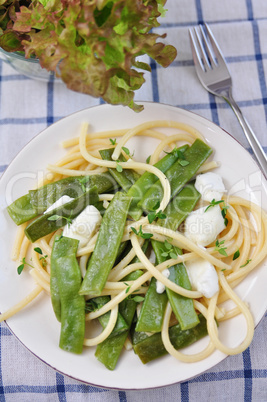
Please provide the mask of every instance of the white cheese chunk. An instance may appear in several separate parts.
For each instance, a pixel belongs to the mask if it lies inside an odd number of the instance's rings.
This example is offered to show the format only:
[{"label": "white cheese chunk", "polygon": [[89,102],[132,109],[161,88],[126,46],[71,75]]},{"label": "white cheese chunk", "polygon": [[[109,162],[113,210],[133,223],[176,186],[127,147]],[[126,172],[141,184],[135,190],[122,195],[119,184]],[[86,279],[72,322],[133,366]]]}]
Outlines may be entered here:
[{"label": "white cheese chunk", "polygon": [[[164,292],[165,290],[165,285],[161,282],[157,280],[156,283],[156,292],[160,294]],[[162,274],[167,278],[169,277],[170,273],[169,269],[166,269],[162,271]]]},{"label": "white cheese chunk", "polygon": [[193,290],[200,291],[205,297],[210,298],[219,290],[218,277],[216,270],[213,265],[209,262],[205,260],[200,258],[195,258],[197,259],[187,261],[185,264],[191,284]]},{"label": "white cheese chunk", "polygon": [[217,201],[221,200],[223,193],[227,191],[226,190],[222,179],[221,176],[215,173],[211,172],[201,174],[197,175],[195,183],[195,187],[200,194],[202,195],[202,199],[211,202],[214,198],[216,202]]},{"label": "white cheese chunk", "polygon": [[61,197],[54,203],[49,207],[47,209],[44,213],[47,213],[51,211],[56,208],[60,207],[69,202],[73,200],[75,198],[72,198],[67,195],[64,195]]},{"label": "white cheese chunk", "polygon": [[64,226],[63,235],[64,236],[79,240],[79,248],[86,246],[88,242],[93,235],[100,224],[102,218],[100,213],[97,208],[92,205],[88,205],[72,222],[70,226],[68,225]]},{"label": "white cheese chunk", "polygon": [[218,235],[225,229],[225,224],[221,212],[219,205],[216,205],[211,207],[206,210],[205,206],[194,211],[189,214],[185,221],[185,226],[184,235],[189,239],[195,243],[202,246],[206,246],[216,240]]}]

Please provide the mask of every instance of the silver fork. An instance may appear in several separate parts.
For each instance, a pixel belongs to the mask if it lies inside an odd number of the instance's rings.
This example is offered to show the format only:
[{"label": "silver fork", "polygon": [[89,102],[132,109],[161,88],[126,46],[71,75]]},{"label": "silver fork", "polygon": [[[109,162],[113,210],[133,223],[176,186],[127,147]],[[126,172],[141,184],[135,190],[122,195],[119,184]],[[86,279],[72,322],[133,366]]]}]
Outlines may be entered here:
[{"label": "silver fork", "polygon": [[266,178],[267,178],[267,157],[259,141],[243,115],[239,107],[233,98],[232,93],[232,80],[223,55],[208,25],[205,23],[205,33],[203,26],[196,27],[189,29],[189,33],[193,56],[196,72],[200,81],[204,88],[214,95],[221,97],[230,105],[234,112],[254,153],[256,159],[260,167]]}]

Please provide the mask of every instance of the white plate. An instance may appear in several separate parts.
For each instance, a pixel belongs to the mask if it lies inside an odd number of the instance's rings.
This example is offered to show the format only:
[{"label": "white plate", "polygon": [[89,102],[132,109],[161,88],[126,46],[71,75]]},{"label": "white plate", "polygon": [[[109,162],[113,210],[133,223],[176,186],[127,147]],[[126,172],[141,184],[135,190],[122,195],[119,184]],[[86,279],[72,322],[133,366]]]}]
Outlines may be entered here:
[{"label": "white plate", "polygon": [[[187,111],[170,106],[145,102],[145,110],[138,114],[125,107],[104,105],[84,110],[69,116],[57,122],[39,134],[23,149],[6,170],[0,181],[1,206],[0,221],[1,242],[0,247],[0,311],[3,312],[24,297],[35,284],[26,272],[19,276],[16,272],[16,264],[10,260],[10,253],[16,230],[5,209],[8,204],[34,186],[48,163],[53,163],[66,153],[58,144],[63,140],[78,135],[81,122],[86,121],[90,122],[93,131],[130,127],[149,120],[169,119],[184,122],[193,126],[201,132],[215,151],[214,158],[222,163],[218,171],[225,180],[226,187],[235,195],[239,195],[259,204],[267,206],[267,188],[266,181],[261,175],[255,163],[249,154],[238,142],[216,125],[199,116]],[[53,314],[49,297],[42,293],[31,305],[15,316],[8,320],[8,326],[20,341],[34,354],[47,364],[60,372],[79,380],[97,386],[118,389],[142,389],[158,387],[181,382],[198,375],[223,360],[225,355],[217,351],[204,361],[190,364],[181,363],[169,355],[144,366],[134,352],[124,352],[115,370],[110,373],[94,356],[94,348],[84,350],[83,354],[78,356],[62,351],[58,346],[60,326]],[[267,308],[266,288],[267,278],[267,265],[266,261],[238,287],[238,292],[249,304],[255,320],[255,326],[259,322]],[[245,321],[241,315],[220,325],[221,339],[228,345],[234,347],[242,341],[246,328]],[[131,150],[135,149],[135,157],[144,160],[150,153],[157,141],[140,138],[128,145]],[[199,350],[208,342],[206,338],[190,348],[190,351]]]}]

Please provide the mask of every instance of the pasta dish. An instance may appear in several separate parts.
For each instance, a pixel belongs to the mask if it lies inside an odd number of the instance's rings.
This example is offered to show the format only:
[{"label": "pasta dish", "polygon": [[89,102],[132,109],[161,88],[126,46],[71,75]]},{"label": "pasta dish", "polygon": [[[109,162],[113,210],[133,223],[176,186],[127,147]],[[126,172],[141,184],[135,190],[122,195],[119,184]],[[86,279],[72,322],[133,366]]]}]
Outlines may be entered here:
[{"label": "pasta dish", "polygon": [[[267,217],[265,211],[249,200],[229,195],[223,179],[215,172],[220,162],[213,159],[213,151],[201,133],[189,125],[169,120],[155,120],[131,128],[91,133],[89,123],[82,124],[79,137],[62,142],[67,154],[54,164],[47,166],[47,175],[37,186],[8,206],[9,215],[18,226],[12,257],[16,264],[18,274],[30,274],[37,284],[29,295],[0,316],[0,321],[6,320],[30,303],[42,292],[49,294],[56,317],[61,324],[59,346],[67,352],[80,353],[87,347],[95,347],[95,357],[110,370],[114,370],[123,349],[133,350],[144,364],[168,353],[182,362],[191,363],[205,359],[217,349],[228,355],[241,353],[250,345],[254,332],[254,321],[248,305],[235,293],[235,287],[267,257]],[[220,323],[242,313],[246,321],[247,331],[241,343],[233,348],[226,345],[220,337]],[[145,163],[141,162],[127,143],[134,135],[155,138],[159,142]],[[209,343],[203,350],[191,355],[182,349],[205,336],[209,336]],[[86,335],[92,321],[99,321],[101,330],[95,338]],[[226,309],[228,299],[234,303],[234,308]]]}]

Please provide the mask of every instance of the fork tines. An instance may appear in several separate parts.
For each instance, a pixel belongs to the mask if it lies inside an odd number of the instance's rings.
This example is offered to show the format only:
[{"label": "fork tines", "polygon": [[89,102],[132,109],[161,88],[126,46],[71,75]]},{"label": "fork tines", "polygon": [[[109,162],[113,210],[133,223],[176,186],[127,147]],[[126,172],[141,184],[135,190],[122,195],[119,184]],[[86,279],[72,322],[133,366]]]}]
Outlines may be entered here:
[{"label": "fork tines", "polygon": [[[204,23],[204,27],[201,25],[189,29],[189,32],[192,50],[195,64],[197,63],[201,65],[202,69],[205,71],[210,68],[214,68],[216,66],[221,62],[226,63],[222,53],[217,42],[208,25],[209,24]],[[197,60],[195,60],[196,56]]]}]

